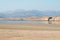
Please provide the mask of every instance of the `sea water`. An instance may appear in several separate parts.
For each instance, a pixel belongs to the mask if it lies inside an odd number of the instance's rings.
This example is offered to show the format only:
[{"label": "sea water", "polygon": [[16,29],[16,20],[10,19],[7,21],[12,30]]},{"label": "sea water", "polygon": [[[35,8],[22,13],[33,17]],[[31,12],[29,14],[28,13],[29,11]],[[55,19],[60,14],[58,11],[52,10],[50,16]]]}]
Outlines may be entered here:
[{"label": "sea water", "polygon": [[0,20],[0,23],[37,23],[48,24],[60,24],[60,21],[50,21],[38,20],[22,20],[18,21],[14,20]]}]

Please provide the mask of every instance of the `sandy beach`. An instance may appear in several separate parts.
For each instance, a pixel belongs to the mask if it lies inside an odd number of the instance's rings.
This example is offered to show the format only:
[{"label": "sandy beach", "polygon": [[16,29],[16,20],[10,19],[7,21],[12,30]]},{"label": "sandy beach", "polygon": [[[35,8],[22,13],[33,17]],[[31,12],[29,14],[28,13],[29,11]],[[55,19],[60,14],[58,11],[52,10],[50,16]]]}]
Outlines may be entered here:
[{"label": "sandy beach", "polygon": [[60,40],[60,0],[0,0],[0,40]]},{"label": "sandy beach", "polygon": [[[7,24],[5,23],[5,24],[2,23],[0,24],[0,40],[60,40],[60,27],[58,27],[58,26],[60,26],[60,25],[55,25],[54,23],[53,25],[49,24],[47,25],[47,24],[45,24],[43,25],[43,24],[38,24],[38,23],[35,24],[35,23],[32,23],[30,24],[30,23],[27,23],[27,24],[26,23],[25,24],[24,23],[16,23],[15,25],[14,23]],[[57,27],[56,27],[57,26]]]},{"label": "sandy beach", "polygon": [[60,40],[60,31],[42,31],[38,30],[40,31],[34,30],[19,30],[7,29],[0,29],[0,40]]}]

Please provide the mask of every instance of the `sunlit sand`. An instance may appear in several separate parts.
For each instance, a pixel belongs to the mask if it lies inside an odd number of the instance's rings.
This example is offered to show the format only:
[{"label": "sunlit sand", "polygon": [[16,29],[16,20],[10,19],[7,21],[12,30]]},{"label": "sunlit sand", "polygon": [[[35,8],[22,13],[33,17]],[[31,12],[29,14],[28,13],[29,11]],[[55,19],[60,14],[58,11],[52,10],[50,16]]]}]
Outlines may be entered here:
[{"label": "sunlit sand", "polygon": [[16,30],[12,29],[0,29],[0,40],[60,40],[60,31],[45,31],[37,30],[39,31],[35,30],[18,30],[14,29]]},{"label": "sunlit sand", "polygon": [[60,24],[50,24],[44,23],[46,24],[41,23],[37,22],[39,23],[33,22],[31,23],[0,23],[0,40],[60,40],[60,26],[59,28]]}]

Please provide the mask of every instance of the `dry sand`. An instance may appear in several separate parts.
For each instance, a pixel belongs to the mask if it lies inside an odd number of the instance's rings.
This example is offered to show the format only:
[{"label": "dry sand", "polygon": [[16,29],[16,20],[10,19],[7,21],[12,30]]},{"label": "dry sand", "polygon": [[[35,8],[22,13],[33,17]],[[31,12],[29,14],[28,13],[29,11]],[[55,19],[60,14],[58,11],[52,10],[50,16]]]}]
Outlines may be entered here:
[{"label": "dry sand", "polygon": [[58,26],[56,25],[51,25],[47,24],[49,25],[45,24],[44,25],[42,24],[37,25],[30,23],[32,24],[0,24],[0,40],[60,40],[60,27],[52,27],[54,26]]},{"label": "dry sand", "polygon": [[38,30],[40,31],[34,30],[19,30],[7,29],[0,29],[0,40],[60,40],[60,31],[42,31]]}]

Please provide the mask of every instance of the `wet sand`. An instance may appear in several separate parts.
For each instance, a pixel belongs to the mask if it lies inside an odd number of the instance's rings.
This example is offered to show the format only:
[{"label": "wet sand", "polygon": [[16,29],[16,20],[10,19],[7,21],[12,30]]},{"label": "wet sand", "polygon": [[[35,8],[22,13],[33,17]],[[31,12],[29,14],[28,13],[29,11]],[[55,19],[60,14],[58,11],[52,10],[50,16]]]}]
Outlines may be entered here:
[{"label": "wet sand", "polygon": [[49,24],[37,23],[1,23],[0,25],[0,29],[13,29],[26,30],[47,30],[52,31],[50,30],[55,31],[60,31],[60,24]]},{"label": "wet sand", "polygon": [[7,23],[9,24],[0,24],[0,40],[60,40],[60,27],[57,26],[60,26],[58,23],[58,25],[52,24],[54,25],[48,24],[46,24],[42,25],[44,24],[32,23],[15,23],[17,24],[11,23],[12,24]]}]

